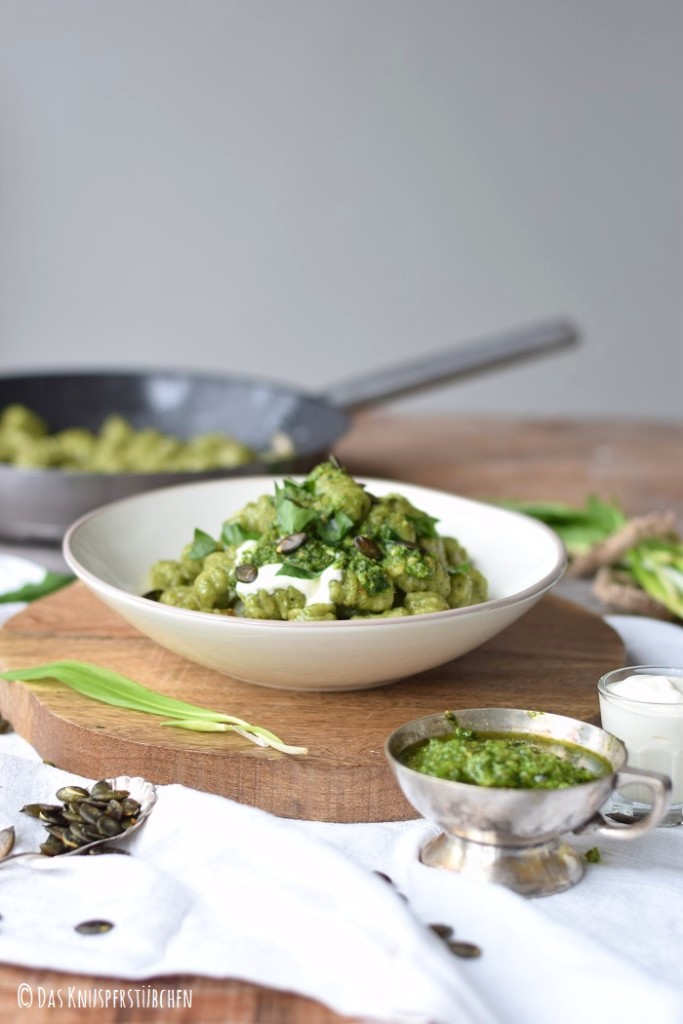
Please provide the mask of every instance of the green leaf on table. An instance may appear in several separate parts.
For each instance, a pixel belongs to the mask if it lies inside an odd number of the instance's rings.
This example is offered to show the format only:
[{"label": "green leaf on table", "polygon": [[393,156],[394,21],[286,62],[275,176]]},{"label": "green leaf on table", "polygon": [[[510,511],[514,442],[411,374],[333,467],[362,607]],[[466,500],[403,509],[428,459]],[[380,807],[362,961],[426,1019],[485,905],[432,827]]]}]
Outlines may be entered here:
[{"label": "green leaf on table", "polygon": [[0,603],[29,602],[52,593],[71,583],[75,577],[69,574],[48,571],[43,579],[38,582],[25,584],[15,590],[0,594]]},{"label": "green leaf on table", "polygon": [[657,539],[642,540],[625,554],[624,561],[626,567],[640,587],[679,618],[683,618],[683,542]]},{"label": "green leaf on table", "polygon": [[603,501],[594,496],[589,496],[583,507],[560,502],[544,501],[504,501],[497,503],[504,507],[520,512],[540,520],[553,529],[564,543],[570,554],[585,551],[614,534],[627,520],[622,510],[617,504]]},{"label": "green leaf on table", "polygon": [[91,663],[66,659],[23,669],[14,669],[0,673],[0,678],[12,681],[56,681],[68,686],[82,695],[106,704],[129,710],[160,716],[173,720],[160,723],[198,731],[234,731],[260,746],[267,745],[285,753],[306,754],[308,749],[288,745],[273,733],[260,726],[251,724],[239,718],[204,708],[160,694],[115,671]]}]

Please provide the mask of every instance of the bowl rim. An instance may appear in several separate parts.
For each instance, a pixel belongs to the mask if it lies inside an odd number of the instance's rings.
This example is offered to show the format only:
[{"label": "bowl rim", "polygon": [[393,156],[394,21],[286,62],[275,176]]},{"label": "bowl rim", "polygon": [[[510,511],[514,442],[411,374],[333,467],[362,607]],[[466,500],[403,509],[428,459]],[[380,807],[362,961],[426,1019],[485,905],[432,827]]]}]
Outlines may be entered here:
[{"label": "bowl rim", "polygon": [[[554,566],[534,583],[505,597],[491,599],[474,605],[411,616],[339,620],[287,621],[249,618],[240,616],[213,615],[203,611],[158,604],[171,621],[175,618],[187,622],[194,620],[205,622],[207,629],[245,627],[249,626],[274,630],[307,630],[375,628],[403,627],[404,623],[455,620],[479,613],[484,609],[498,610],[517,605],[535,597],[540,597],[560,580],[566,570],[568,558],[565,546],[556,533],[546,524],[518,511],[457,494],[409,482],[354,474],[354,479],[369,486],[379,484],[398,491],[406,487],[447,499],[453,499],[476,508],[494,509],[507,517],[528,521],[550,541],[555,550]],[[134,608],[148,608],[151,602],[142,595],[133,594],[102,579],[81,564],[72,549],[73,538],[84,526],[115,508],[133,504],[161,495],[172,497],[174,492],[202,488],[236,487],[240,484],[271,486],[281,479],[305,479],[306,474],[274,474],[258,476],[252,475],[184,483],[134,494],[102,505],[82,515],[67,528],[62,543],[62,553],[65,561],[78,578],[98,592]]]}]

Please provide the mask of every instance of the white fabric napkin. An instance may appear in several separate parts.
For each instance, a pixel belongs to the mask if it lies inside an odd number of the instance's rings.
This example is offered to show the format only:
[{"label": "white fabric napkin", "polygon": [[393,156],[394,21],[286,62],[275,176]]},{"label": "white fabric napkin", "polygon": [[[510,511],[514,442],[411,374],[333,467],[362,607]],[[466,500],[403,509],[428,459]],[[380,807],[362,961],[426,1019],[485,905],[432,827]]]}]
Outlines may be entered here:
[{"label": "white fabric napkin", "polygon": [[[420,864],[417,853],[434,829],[424,821],[350,825],[288,821],[226,799],[176,785],[159,787],[159,799],[148,822],[126,842],[133,856],[76,857],[35,863],[18,860],[0,866],[0,962],[132,980],[175,974],[239,978],[310,996],[342,1014],[385,1021],[443,1024],[634,1024],[649,1019],[661,1024],[683,1024],[683,828],[659,829],[629,844],[600,839],[601,863],[588,865],[583,881],[565,893],[530,902],[498,886],[476,883]],[[42,825],[18,811],[25,802],[53,802],[55,790],[66,781],[84,781],[43,764],[34,750],[17,736],[0,736],[0,825],[17,825],[17,849],[35,849],[44,836]],[[683,664],[683,628],[666,623],[613,615],[607,621],[624,636],[631,662],[653,661]],[[451,925],[457,938],[477,943],[483,951],[479,959],[457,960],[425,925],[435,922]],[[84,937],[73,930],[79,921],[102,917],[116,925],[108,934]],[[595,844],[588,835],[568,839],[580,853]],[[374,870],[391,875],[396,889],[377,877]]]}]

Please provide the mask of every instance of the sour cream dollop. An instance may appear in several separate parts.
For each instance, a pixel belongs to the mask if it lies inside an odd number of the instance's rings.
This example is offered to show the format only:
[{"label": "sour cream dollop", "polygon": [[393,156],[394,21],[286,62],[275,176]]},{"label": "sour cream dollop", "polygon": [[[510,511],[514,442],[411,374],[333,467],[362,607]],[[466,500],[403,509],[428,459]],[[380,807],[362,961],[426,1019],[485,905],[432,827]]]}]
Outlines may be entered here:
[{"label": "sour cream dollop", "polygon": [[[323,570],[319,576],[310,579],[278,574],[283,567],[283,563],[271,563],[259,567],[256,579],[251,582],[236,582],[236,592],[242,597],[256,593],[261,589],[269,593],[293,587],[305,596],[305,606],[316,604],[333,604],[329,585],[334,581],[342,581],[342,569],[331,565]],[[239,565],[246,553],[252,551],[256,546],[256,541],[250,540],[243,543],[236,551],[236,565]]]},{"label": "sour cream dollop", "polygon": [[683,704],[683,684],[663,675],[635,674],[610,685],[610,692],[625,698],[646,702],[669,704]]}]

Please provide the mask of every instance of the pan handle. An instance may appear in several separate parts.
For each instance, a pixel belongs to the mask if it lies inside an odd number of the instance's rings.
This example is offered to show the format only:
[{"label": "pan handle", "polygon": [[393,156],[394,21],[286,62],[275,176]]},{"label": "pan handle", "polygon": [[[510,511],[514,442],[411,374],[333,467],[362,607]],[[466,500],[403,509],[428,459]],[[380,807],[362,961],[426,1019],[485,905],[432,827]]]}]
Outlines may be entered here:
[{"label": "pan handle", "polygon": [[351,413],[450,380],[471,376],[502,365],[533,357],[575,344],[579,336],[576,328],[568,321],[557,319],[537,323],[454,347],[426,357],[343,381],[327,390],[323,398],[332,405]]}]

